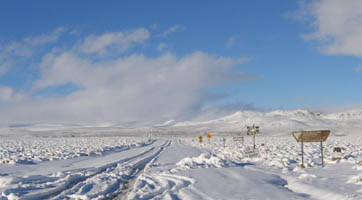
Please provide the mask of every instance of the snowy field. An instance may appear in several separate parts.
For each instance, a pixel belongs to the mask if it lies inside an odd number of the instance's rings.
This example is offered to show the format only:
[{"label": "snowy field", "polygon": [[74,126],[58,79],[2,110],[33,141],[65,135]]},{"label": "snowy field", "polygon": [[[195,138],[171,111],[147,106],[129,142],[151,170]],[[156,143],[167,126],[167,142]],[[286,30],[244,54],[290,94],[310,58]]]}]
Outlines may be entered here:
[{"label": "snowy field", "polygon": [[[211,138],[210,143],[206,140],[200,143],[197,136],[193,137],[167,137],[161,138],[133,137],[26,137],[21,139],[10,137],[2,137],[0,144],[0,185],[1,199],[334,199],[338,200],[347,199],[362,199],[362,138],[357,136],[351,137],[332,136],[324,143],[325,167],[321,166],[319,143],[305,143],[305,169],[297,166],[301,163],[300,144],[291,136],[269,137],[257,136],[256,141],[260,156],[255,158],[248,158],[244,153],[252,144],[251,137],[245,136],[244,143],[233,141],[232,136],[215,136]],[[334,147],[340,147],[342,152],[334,152]],[[226,139],[225,148],[223,138]]]},{"label": "snowy field", "polygon": [[99,137],[95,138],[87,137],[89,138],[84,137],[80,138],[26,138],[22,139],[12,138],[1,138],[0,149],[0,163],[7,164],[32,164],[39,163],[44,161],[61,160],[75,158],[85,156],[93,156],[102,155],[119,151],[123,151],[130,148],[146,145],[152,142],[152,140],[136,138],[104,137],[106,138]]},{"label": "snowy field", "polygon": [[[239,112],[216,120],[196,122],[176,122],[171,120],[159,125],[128,127],[114,124],[108,125],[88,126],[56,124],[37,124],[4,126],[0,128],[0,199],[156,199],[213,199],[217,200],[244,199],[270,200],[279,199],[362,200],[362,109],[342,113],[324,114],[304,110],[286,111],[276,111],[265,113],[250,111]],[[317,129],[331,129],[331,135],[324,144],[324,169],[321,164],[321,152],[319,143],[304,143],[304,162],[305,168],[301,168],[301,146],[295,140],[291,134],[293,130],[315,130]],[[245,134],[245,126],[255,123],[261,126],[261,132],[256,138],[257,157],[250,158],[247,153],[252,146],[252,137]],[[244,142],[232,140],[237,135],[244,135]],[[205,133],[212,133],[213,137],[208,142]],[[200,144],[198,136],[204,136],[204,141]]]}]

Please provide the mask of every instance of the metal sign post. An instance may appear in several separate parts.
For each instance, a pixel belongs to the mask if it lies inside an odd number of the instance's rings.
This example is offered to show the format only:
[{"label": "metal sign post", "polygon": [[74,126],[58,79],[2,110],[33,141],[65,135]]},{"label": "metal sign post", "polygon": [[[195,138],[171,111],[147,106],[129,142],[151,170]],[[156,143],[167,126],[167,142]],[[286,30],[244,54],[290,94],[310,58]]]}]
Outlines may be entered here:
[{"label": "metal sign post", "polygon": [[323,154],[323,145],[321,140],[320,144],[321,150],[321,157],[322,163],[322,167],[324,167]]},{"label": "metal sign post", "polygon": [[253,137],[253,146],[254,150],[256,148],[255,141],[255,135],[259,133],[259,126],[255,126],[255,124],[252,125],[254,126],[247,126],[247,135],[252,135]]},{"label": "metal sign post", "polygon": [[255,135],[253,135],[253,147],[255,150]]},{"label": "metal sign post", "polygon": [[302,166],[304,166],[304,156],[303,143],[306,142],[320,142],[321,153],[322,167],[324,167],[323,150],[323,146],[322,142],[325,142],[327,139],[330,133],[330,130],[319,130],[315,131],[295,131],[292,133],[297,142],[301,142],[302,160]]},{"label": "metal sign post", "polygon": [[302,158],[302,166],[304,166],[304,154],[303,143],[303,139],[302,137],[301,144]]}]

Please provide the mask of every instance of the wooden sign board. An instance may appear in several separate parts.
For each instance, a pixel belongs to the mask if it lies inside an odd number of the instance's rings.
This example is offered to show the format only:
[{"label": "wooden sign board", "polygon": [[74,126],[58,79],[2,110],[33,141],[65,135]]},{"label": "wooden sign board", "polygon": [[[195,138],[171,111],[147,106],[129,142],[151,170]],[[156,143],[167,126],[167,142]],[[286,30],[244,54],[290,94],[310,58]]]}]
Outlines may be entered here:
[{"label": "wooden sign board", "polygon": [[246,157],[251,158],[259,157],[260,155],[258,150],[256,149],[248,149],[244,151],[245,158]]},{"label": "wooden sign board", "polygon": [[327,139],[330,133],[330,130],[317,130],[315,131],[295,131],[294,130],[293,135],[297,142],[325,142]]},{"label": "wooden sign board", "polygon": [[242,141],[245,139],[241,136],[235,136],[237,137],[233,137],[233,141]]}]

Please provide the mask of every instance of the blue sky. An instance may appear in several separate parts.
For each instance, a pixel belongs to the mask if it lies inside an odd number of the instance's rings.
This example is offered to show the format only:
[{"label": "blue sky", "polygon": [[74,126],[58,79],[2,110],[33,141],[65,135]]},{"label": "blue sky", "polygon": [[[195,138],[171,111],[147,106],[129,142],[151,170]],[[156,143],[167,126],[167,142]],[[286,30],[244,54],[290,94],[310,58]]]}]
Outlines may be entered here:
[{"label": "blue sky", "polygon": [[206,113],[211,116],[222,115],[227,106],[227,112],[245,108],[266,110],[307,108],[318,109],[359,107],[362,102],[362,79],[361,62],[362,50],[359,44],[362,40],[362,3],[357,0],[342,3],[336,0],[320,0],[316,1],[290,0],[268,1],[264,0],[244,1],[201,1],[51,1],[2,1],[0,8],[0,108],[6,115],[3,120],[9,123],[28,122],[70,122],[89,123],[141,121],[160,121],[172,118],[183,120],[197,118]]}]

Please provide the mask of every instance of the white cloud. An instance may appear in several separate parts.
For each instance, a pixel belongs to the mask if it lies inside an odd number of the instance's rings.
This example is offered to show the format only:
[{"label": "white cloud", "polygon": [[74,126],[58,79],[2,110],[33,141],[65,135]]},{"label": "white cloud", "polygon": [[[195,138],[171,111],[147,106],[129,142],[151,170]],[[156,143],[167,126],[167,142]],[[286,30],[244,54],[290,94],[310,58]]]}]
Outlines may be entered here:
[{"label": "white cloud", "polygon": [[68,83],[75,84],[83,89],[63,97],[38,99],[31,101],[27,100],[8,111],[13,120],[28,122],[30,115],[32,120],[39,121],[43,120],[62,122],[108,122],[131,121],[153,121],[191,116],[200,110],[203,104],[209,97],[205,89],[236,81],[243,81],[257,78],[247,73],[235,73],[231,71],[237,61],[230,58],[212,56],[202,52],[196,52],[179,58],[171,54],[166,54],[156,58],[150,58],[136,54],[121,59],[93,62],[89,59],[82,58],[72,53],[66,52],[59,55],[50,54],[44,57],[41,72],[41,78],[35,82],[34,86],[38,89],[57,86]]},{"label": "white cloud", "polygon": [[24,38],[24,42],[32,46],[37,46],[51,43],[56,42],[59,38],[61,34],[61,33],[65,32],[66,29],[63,27],[58,27],[53,31],[49,33],[45,33],[38,36],[28,37]]},{"label": "white cloud", "polygon": [[23,43],[17,42],[13,42],[3,47],[3,51],[1,53],[3,57],[8,56],[12,56],[12,55],[16,56],[20,56],[27,57],[32,56],[30,47]]},{"label": "white cloud", "polygon": [[23,93],[19,92],[14,92],[12,88],[5,86],[0,85],[0,105],[2,105],[4,103],[16,103],[20,101],[25,97]]},{"label": "white cloud", "polygon": [[240,58],[236,58],[235,61],[236,63],[240,64],[244,64],[249,62],[253,59],[250,57],[238,57]]},{"label": "white cloud", "polygon": [[[142,54],[132,54],[120,57],[106,56],[94,59],[92,55],[88,56],[79,50],[79,44],[89,46],[90,51],[98,54],[107,53],[109,47],[113,45],[124,45],[124,51],[133,46],[141,43],[150,37],[146,29],[137,29],[137,30],[125,33],[109,33],[98,36],[87,36],[74,44],[68,50],[58,51],[51,50],[44,55],[38,65],[39,75],[38,79],[31,83],[33,89],[25,96],[7,87],[0,88],[0,98],[7,104],[0,107],[2,113],[0,121],[10,123],[53,122],[89,123],[108,122],[120,122],[141,121],[145,122],[160,121],[168,119],[179,119],[193,116],[202,110],[203,104],[211,98],[207,90],[213,87],[235,82],[251,80],[259,78],[246,72],[235,72],[234,66],[248,61],[250,58],[232,58],[216,56],[203,52],[196,52],[178,57],[168,52],[158,57],[148,57]],[[73,85],[80,89],[71,93],[62,95],[33,95],[40,91],[64,86],[68,84]],[[89,38],[94,37],[93,43]]]},{"label": "white cloud", "polygon": [[20,59],[33,56],[34,52],[40,46],[49,44],[54,43],[59,40],[61,33],[65,32],[65,27],[58,27],[53,31],[49,33],[44,33],[38,36],[27,37],[18,41],[14,42],[10,42],[7,44],[0,46],[0,75],[5,74],[13,65],[18,64]]},{"label": "white cloud", "polygon": [[305,40],[318,40],[321,45],[321,52],[328,54],[341,54],[352,55],[362,57],[362,45],[360,45],[362,41],[362,1],[358,0],[350,0],[346,1],[336,0],[318,0],[314,1],[300,1],[301,6],[297,16],[305,22],[309,23],[314,29],[313,33],[301,35]]},{"label": "white cloud", "polygon": [[13,94],[13,90],[11,88],[4,86],[0,86],[0,101],[6,101],[10,100]]},{"label": "white cloud", "polygon": [[126,121],[143,120],[150,120],[162,118],[166,119],[180,116],[190,112],[202,104],[207,96],[205,89],[214,86],[221,85],[230,81],[237,81],[250,79],[250,75],[246,73],[235,74],[230,71],[235,63],[233,59],[229,58],[212,56],[202,52],[195,53],[178,58],[171,54],[166,54],[157,58],[148,58],[142,55],[133,55],[122,59],[93,62],[70,53],[64,53],[58,56],[49,55],[44,58],[41,78],[35,84],[37,88],[44,88],[69,83],[75,84],[83,88],[83,89],[58,101],[47,102],[46,105],[54,105],[46,109],[49,113],[52,109],[54,113],[75,112],[78,119],[92,120],[92,113],[98,113],[97,116],[103,116],[103,120],[108,121],[118,119],[122,119]]},{"label": "white cloud", "polygon": [[121,53],[127,50],[137,43],[141,43],[149,39],[150,35],[149,31],[143,28],[139,28],[139,29],[122,32],[111,32],[100,35],[92,35],[85,38],[83,42],[79,47],[82,52],[87,53],[96,53],[100,55],[105,55],[111,47]]},{"label": "white cloud", "polygon": [[19,57],[29,57],[31,56],[31,52],[30,48],[26,46],[21,43],[17,42],[12,42],[8,44],[3,46],[0,46],[0,76],[5,74],[11,67],[12,66],[17,62]]},{"label": "white cloud", "polygon": [[169,28],[165,31],[164,31],[162,35],[165,36],[166,36],[179,30],[183,31],[184,29],[185,31],[185,27],[177,24],[175,25],[174,25]]},{"label": "white cloud", "polygon": [[157,46],[157,50],[160,51],[162,51],[167,48],[167,44],[162,42],[163,43],[161,43]]},{"label": "white cloud", "polygon": [[290,11],[289,11],[283,14],[286,18],[301,21],[305,22],[304,21],[308,15],[309,10],[308,7],[310,5],[308,5],[306,0],[298,0],[297,2],[298,6],[298,10]]}]

